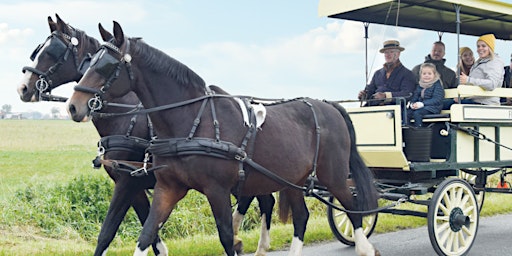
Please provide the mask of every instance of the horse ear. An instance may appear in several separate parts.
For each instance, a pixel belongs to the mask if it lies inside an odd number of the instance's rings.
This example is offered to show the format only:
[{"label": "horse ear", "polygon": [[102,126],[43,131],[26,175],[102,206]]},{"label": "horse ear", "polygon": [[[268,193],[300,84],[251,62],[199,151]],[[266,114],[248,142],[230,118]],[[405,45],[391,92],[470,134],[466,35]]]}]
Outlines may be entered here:
[{"label": "horse ear", "polygon": [[67,34],[69,32],[68,30],[68,26],[56,13],[57,23],[57,29],[62,32]]},{"label": "horse ear", "polygon": [[121,27],[119,23],[115,21],[113,21],[114,25],[114,35],[116,42],[116,43],[118,47],[122,45],[124,42],[124,34]]},{"label": "horse ear", "polygon": [[53,20],[51,16],[48,16],[48,24],[50,28],[50,31],[53,32],[57,29],[57,25]]},{"label": "horse ear", "polygon": [[110,41],[113,37],[113,35],[104,29],[102,25],[101,24],[100,22],[98,25],[98,26],[100,34],[103,40],[106,42]]}]

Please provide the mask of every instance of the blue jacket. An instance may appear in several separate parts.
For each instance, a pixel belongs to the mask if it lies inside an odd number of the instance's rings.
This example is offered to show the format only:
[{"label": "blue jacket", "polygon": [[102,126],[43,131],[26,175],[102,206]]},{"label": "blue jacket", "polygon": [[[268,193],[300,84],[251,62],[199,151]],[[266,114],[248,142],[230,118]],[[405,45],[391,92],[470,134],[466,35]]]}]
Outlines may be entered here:
[{"label": "blue jacket", "polygon": [[411,103],[419,102],[423,102],[424,106],[424,109],[434,114],[437,114],[441,112],[443,105],[444,93],[444,89],[439,79],[433,85],[425,90],[423,99],[421,96],[421,91],[424,89],[420,86],[418,86],[413,95],[411,99]]},{"label": "blue jacket", "polygon": [[379,69],[375,72],[371,81],[366,87],[365,89],[369,98],[372,95],[377,92],[391,92],[392,97],[404,97],[407,99],[409,99],[417,86],[416,85],[415,77],[411,71],[402,65],[400,65],[393,70],[389,78],[386,78],[386,72],[384,68]]}]

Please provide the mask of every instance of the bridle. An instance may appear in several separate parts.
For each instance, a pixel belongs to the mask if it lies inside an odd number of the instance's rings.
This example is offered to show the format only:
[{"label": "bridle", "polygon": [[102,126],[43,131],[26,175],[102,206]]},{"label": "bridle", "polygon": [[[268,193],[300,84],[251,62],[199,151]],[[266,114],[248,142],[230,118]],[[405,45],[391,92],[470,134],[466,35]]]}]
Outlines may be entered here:
[{"label": "bridle", "polygon": [[[97,89],[79,85],[75,86],[73,90],[92,94],[95,96],[90,99],[87,104],[89,109],[91,112],[100,111],[107,102],[102,97],[106,91],[110,88],[113,82],[119,77],[122,66],[125,66],[131,82],[134,78],[131,67],[131,55],[129,54],[130,44],[130,40],[126,38],[126,52],[124,55],[118,47],[113,44],[113,39],[103,44],[95,55],[91,59],[89,68],[93,70],[104,78],[106,82],[104,84],[100,89]],[[109,50],[114,52],[121,56],[121,59],[117,59],[113,55],[109,53]]]},{"label": "bridle", "polygon": [[[45,72],[35,68],[27,66],[22,67],[22,72],[30,71],[35,74],[39,75],[39,79],[35,82],[35,87],[39,93],[39,100],[48,99],[46,98],[52,99],[51,94],[47,97],[43,97],[44,92],[50,94],[52,89],[54,89],[52,75],[57,71],[59,67],[67,61],[70,55],[73,55],[75,66],[78,72],[82,74],[88,66],[88,62],[90,59],[90,55],[83,59],[81,63],[78,63],[78,47],[79,41],[76,35],[76,30],[70,26],[71,35],[66,34],[58,31],[53,31],[44,42],[38,45],[29,58],[33,61],[37,55],[48,41],[50,41],[49,46],[44,50],[52,57],[58,61]],[[59,36],[61,36],[69,41],[69,43],[64,42]],[[53,97],[54,99],[60,97]]]}]

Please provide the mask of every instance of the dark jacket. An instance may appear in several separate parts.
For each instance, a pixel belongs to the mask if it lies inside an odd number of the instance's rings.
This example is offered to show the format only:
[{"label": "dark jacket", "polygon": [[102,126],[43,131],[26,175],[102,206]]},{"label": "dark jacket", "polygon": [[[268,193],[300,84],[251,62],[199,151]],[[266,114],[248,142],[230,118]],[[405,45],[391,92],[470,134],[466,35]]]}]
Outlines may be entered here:
[{"label": "dark jacket", "polygon": [[416,84],[414,76],[411,71],[402,65],[400,65],[393,70],[388,78],[386,78],[386,71],[383,67],[375,72],[370,83],[366,86],[365,90],[369,98],[372,95],[377,92],[391,92],[392,97],[404,97],[409,100],[416,87]]},{"label": "dark jacket", "polygon": [[510,66],[505,66],[504,69],[505,70],[504,74],[504,78],[502,87],[507,88],[511,88],[511,82],[512,76]]},{"label": "dark jacket", "polygon": [[434,114],[439,114],[441,111],[443,106],[442,102],[444,98],[444,89],[441,84],[439,80],[430,87],[425,90],[423,99],[421,96],[421,91],[424,89],[420,86],[418,86],[413,95],[411,99],[411,103],[419,102],[423,102],[424,106],[424,109]]},{"label": "dark jacket", "polygon": [[[452,70],[444,65],[446,60],[444,59],[437,61],[439,60],[432,60],[430,54],[425,57],[425,59],[424,63],[433,63],[436,67],[437,72],[441,75],[440,76],[443,88],[447,89],[448,88],[457,88],[458,84],[458,79],[457,81],[456,73]],[[411,70],[416,78],[416,81],[419,81],[419,73],[421,64],[420,64],[416,66]]]}]

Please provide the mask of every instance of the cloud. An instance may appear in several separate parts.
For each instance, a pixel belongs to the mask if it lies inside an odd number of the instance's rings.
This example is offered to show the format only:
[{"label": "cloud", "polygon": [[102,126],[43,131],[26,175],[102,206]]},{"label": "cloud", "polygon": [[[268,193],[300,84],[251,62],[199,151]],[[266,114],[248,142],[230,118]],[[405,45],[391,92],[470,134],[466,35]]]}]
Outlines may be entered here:
[{"label": "cloud", "polygon": [[207,83],[219,85],[231,93],[257,96],[261,97],[282,98],[305,96],[333,99],[352,98],[360,88],[364,86],[364,45],[363,32],[357,32],[357,23],[349,22],[331,22],[324,26],[312,29],[302,34],[286,38],[279,38],[272,41],[259,44],[245,44],[237,42],[216,42],[204,44],[195,49],[172,49],[166,50],[169,54],[189,66],[205,79]]},{"label": "cloud", "polygon": [[19,43],[20,41],[24,41],[27,37],[31,36],[34,32],[32,29],[28,28],[23,29],[13,28],[9,28],[9,25],[6,23],[0,23],[0,45],[7,43],[7,42],[12,43]]}]

